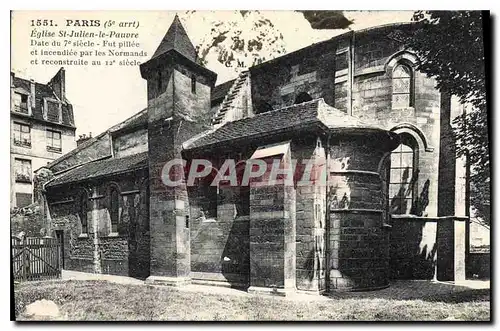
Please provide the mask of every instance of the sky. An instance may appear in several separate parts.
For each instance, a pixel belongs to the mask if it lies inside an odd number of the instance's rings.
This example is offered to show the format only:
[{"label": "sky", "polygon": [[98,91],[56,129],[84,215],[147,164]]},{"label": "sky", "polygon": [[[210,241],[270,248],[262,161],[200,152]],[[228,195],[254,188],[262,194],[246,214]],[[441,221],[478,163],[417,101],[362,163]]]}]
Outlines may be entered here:
[{"label": "sky", "polygon": [[[77,136],[91,133],[95,136],[147,107],[146,82],[140,75],[138,66],[66,66],[66,97],[73,104]],[[30,12],[26,11],[16,11],[12,13],[11,69],[17,76],[46,84],[60,68],[56,65],[52,66],[31,65],[30,47],[31,19],[40,17],[52,19],[62,27],[66,19],[108,20],[123,21],[139,21],[139,28],[128,31],[139,33],[140,48],[147,52],[149,56],[137,59],[142,62],[146,62],[154,52],[168,29],[176,13],[172,11],[59,11]],[[286,52],[291,52],[317,42],[331,38],[350,30],[313,30],[300,13],[289,11],[262,11],[261,14],[270,20],[283,35]],[[184,12],[178,12],[185,29],[194,45],[200,44],[210,32],[213,20],[226,20],[235,15],[231,12],[218,11],[216,12],[199,12],[189,15]],[[346,11],[345,16],[355,22],[349,29],[358,30],[385,24],[410,21],[413,11]],[[218,74],[217,85],[235,77],[236,73],[221,64],[213,56],[208,58],[207,67]],[[78,50],[86,48],[72,47]],[[68,32],[72,28],[65,28]]]}]

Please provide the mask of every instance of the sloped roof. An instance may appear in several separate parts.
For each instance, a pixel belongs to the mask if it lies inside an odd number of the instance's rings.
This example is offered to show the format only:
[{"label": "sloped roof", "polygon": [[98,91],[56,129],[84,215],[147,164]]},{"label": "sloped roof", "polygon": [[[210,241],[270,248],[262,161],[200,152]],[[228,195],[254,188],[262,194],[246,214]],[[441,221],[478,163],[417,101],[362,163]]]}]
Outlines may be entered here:
[{"label": "sloped roof", "polygon": [[207,134],[201,134],[197,139],[193,139],[186,143],[184,149],[195,149],[203,146],[207,146],[243,138],[255,137],[285,129],[289,129],[310,124],[321,123],[317,116],[318,114],[318,105],[322,99],[317,99],[311,101],[256,115],[252,117],[232,122],[228,122],[217,129]]},{"label": "sloped roof", "polygon": [[147,125],[148,121],[147,112],[147,108],[144,109],[125,120],[109,128],[109,131],[112,132],[128,129],[134,128]]},{"label": "sloped roof", "polygon": [[[51,122],[53,122],[49,120],[44,118],[43,113],[43,108],[44,98],[51,98],[55,99],[57,98],[53,90],[49,85],[35,82],[35,106],[32,110],[32,114],[35,119]],[[63,100],[62,109],[62,123],[54,122],[52,123],[62,124],[71,127],[75,128],[74,121],[74,117],[72,105],[65,100]],[[24,93],[30,93],[31,89],[31,82],[32,81],[15,76],[13,78],[13,84],[14,88],[17,92]]]},{"label": "sloped roof", "polygon": [[142,153],[136,154],[120,158],[112,158],[88,163],[68,171],[55,178],[55,179],[47,183],[46,187],[51,187],[76,182],[93,178],[97,178],[114,174],[129,172],[135,170],[144,168],[148,166],[148,155],[147,151]]},{"label": "sloped roof", "polygon": [[312,126],[316,126],[325,130],[334,130],[343,131],[363,129],[363,132],[374,132],[391,135],[391,133],[376,125],[367,123],[356,117],[347,114],[326,104],[323,99],[316,99],[314,100],[259,114],[252,117],[226,123],[219,128],[208,130],[194,137],[183,144],[184,150],[191,150],[226,143],[230,141],[260,139],[265,135],[294,130],[307,128]]},{"label": "sloped roof", "polygon": [[196,50],[194,46],[191,42],[185,30],[180,21],[179,17],[176,15],[171,25],[159,45],[152,57],[153,59],[171,50],[175,50],[190,60],[194,62],[196,61]]}]

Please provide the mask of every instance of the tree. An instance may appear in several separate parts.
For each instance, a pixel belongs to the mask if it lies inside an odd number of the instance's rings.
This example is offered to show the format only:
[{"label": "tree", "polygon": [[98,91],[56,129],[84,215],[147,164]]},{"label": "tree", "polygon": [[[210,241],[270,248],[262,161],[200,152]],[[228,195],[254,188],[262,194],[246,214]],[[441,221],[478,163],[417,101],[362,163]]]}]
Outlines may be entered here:
[{"label": "tree", "polygon": [[470,181],[471,205],[476,209],[477,215],[483,217],[485,221],[489,223],[490,193],[490,168],[487,105],[485,70],[484,27],[487,27],[489,17],[480,11],[416,11],[412,19],[416,22],[416,28],[413,34],[405,39],[408,46],[416,53],[420,60],[418,67],[419,70],[436,79],[438,88],[457,96],[462,103],[472,105],[470,111],[454,120],[457,145],[458,156],[467,156],[471,171]]},{"label": "tree", "polygon": [[304,18],[308,21],[313,29],[345,29],[355,22],[345,17],[342,11],[317,11],[309,10],[307,11],[298,11],[303,13]]},{"label": "tree", "polygon": [[[242,11],[244,10],[225,13],[224,21],[218,16],[211,17],[210,13],[204,12],[200,12],[200,19],[208,20],[211,27],[211,32],[203,37],[198,44],[198,56],[202,65],[206,65],[210,61],[216,60],[227,68],[231,68],[236,72],[268,60],[285,53],[285,44],[281,33],[268,18],[258,11]],[[186,15],[189,19],[198,14],[196,11],[187,11]]]},{"label": "tree", "polygon": [[[224,19],[221,19],[220,13],[213,15],[209,12],[186,11],[184,16],[186,20],[209,23],[210,32],[197,41],[198,58],[203,66],[210,62],[213,67],[214,62],[218,62],[226,67],[238,72],[244,69],[285,54],[287,50],[283,35],[279,30],[265,14],[259,11],[251,11],[242,10],[224,13]],[[298,11],[307,20],[313,29],[344,29],[350,26],[353,22],[345,17],[342,11]]]}]

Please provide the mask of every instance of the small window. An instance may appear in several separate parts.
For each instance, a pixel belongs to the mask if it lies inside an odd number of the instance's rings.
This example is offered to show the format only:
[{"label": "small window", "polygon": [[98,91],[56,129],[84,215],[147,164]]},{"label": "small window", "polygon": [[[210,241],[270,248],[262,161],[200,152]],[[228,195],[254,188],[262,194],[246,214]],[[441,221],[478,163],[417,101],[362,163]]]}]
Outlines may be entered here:
[{"label": "small window", "polygon": [[257,102],[257,105],[255,110],[257,114],[259,114],[271,111],[273,110],[273,108],[269,103],[261,101],[262,102]]},{"label": "small window", "polygon": [[60,111],[61,111],[59,103],[54,101],[50,101],[46,101],[47,106],[46,119],[49,121],[59,123],[60,121],[61,116],[60,115]]},{"label": "small window", "polygon": [[109,201],[109,210],[111,222],[111,232],[116,233],[118,232],[119,215],[120,201],[120,195],[117,189],[116,188],[112,188],[110,192]]},{"label": "small window", "polygon": [[46,133],[47,143],[47,150],[53,152],[61,152],[62,150],[61,137],[61,132],[51,130],[47,129]]},{"label": "small window", "polygon": [[31,129],[29,125],[27,125],[20,123],[13,123],[13,134],[14,144],[18,146],[27,147],[31,147]]},{"label": "small window", "polygon": [[295,100],[294,104],[298,104],[306,102],[313,100],[311,96],[308,93],[304,92],[300,92],[302,93],[298,94]]},{"label": "small window", "polygon": [[194,94],[196,94],[196,84],[197,84],[196,80],[196,76],[194,75],[192,75],[191,78],[191,92]]},{"label": "small window", "polygon": [[14,95],[14,111],[21,113],[28,114],[28,95],[24,94],[16,93]]},{"label": "small window", "polygon": [[82,229],[81,233],[83,234],[87,234],[88,232],[88,221],[87,217],[88,209],[88,197],[86,192],[84,192],[80,195],[79,208],[79,215]]},{"label": "small window", "polygon": [[405,65],[399,65],[394,68],[392,80],[392,108],[407,108],[413,106],[412,101],[412,91],[413,87],[412,78],[412,73],[411,68]]},{"label": "small window", "polygon": [[15,168],[15,181],[18,182],[27,183],[31,183],[32,173],[31,161],[30,160],[22,159],[17,159],[16,157],[14,166]]}]

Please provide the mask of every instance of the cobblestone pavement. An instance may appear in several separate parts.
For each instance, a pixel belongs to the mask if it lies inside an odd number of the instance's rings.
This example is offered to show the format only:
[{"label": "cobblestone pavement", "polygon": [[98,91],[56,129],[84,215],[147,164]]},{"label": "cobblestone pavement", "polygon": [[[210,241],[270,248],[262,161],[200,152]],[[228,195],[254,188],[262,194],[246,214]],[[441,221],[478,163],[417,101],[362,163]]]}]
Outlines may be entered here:
[{"label": "cobblestone pavement", "polygon": [[[392,281],[390,287],[381,290],[360,292],[335,292],[327,296],[315,295],[299,293],[288,296],[286,299],[296,300],[315,301],[328,300],[332,298],[339,299],[369,298],[401,300],[411,300],[424,299],[432,297],[434,300],[447,299],[443,301],[453,300],[456,295],[464,295],[464,292],[477,292],[477,290],[485,290],[481,293],[486,293],[490,286],[490,280],[470,280],[454,282],[444,282],[429,280],[399,280],[397,281]],[[95,274],[63,270],[62,275],[62,280],[106,280],[114,283],[136,285],[144,285],[144,281],[129,277],[111,275]],[[209,294],[236,295],[241,296],[252,296],[245,291],[225,287],[191,284],[186,286],[175,288],[180,291],[197,292]]]}]

